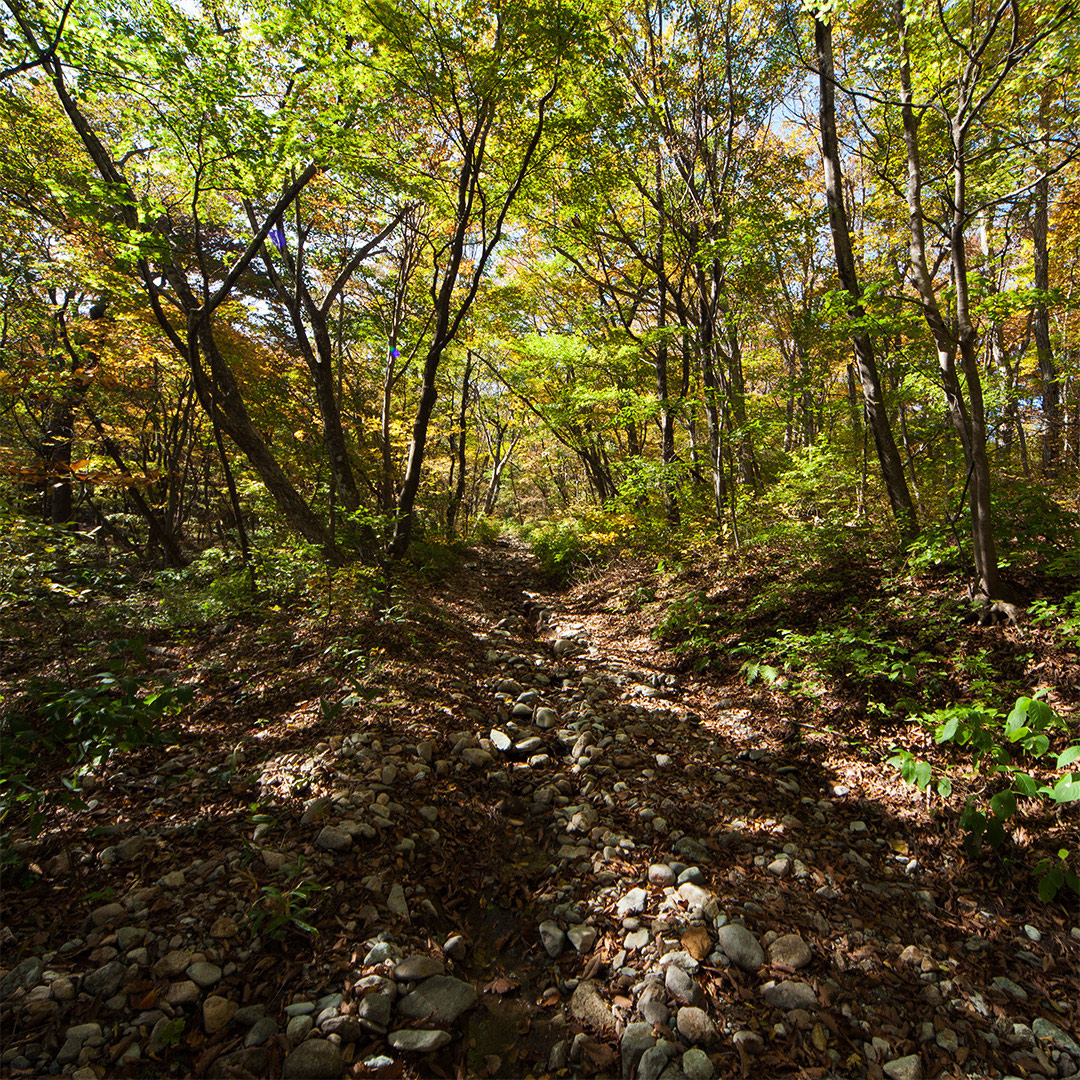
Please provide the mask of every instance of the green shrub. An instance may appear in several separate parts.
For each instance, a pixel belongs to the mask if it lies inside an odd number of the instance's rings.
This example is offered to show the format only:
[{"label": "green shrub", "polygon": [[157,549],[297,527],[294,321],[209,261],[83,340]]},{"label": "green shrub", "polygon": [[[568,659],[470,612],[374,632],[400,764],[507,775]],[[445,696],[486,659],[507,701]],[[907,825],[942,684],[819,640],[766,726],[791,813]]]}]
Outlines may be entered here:
[{"label": "green shrub", "polygon": [[[129,751],[148,744],[160,743],[172,737],[163,724],[193,698],[191,688],[167,684],[151,689],[142,674],[129,671],[130,660],[145,664],[145,640],[137,638],[116,640],[109,644],[110,661],[81,688],[54,680],[37,684],[18,708],[10,707],[0,713],[0,822],[19,807],[27,814],[33,831],[40,825],[44,806],[49,802],[78,807],[81,777],[87,772],[99,769],[113,753]],[[43,760],[60,755],[65,768],[74,771],[63,779],[64,789],[50,795],[41,789],[36,773]]]},{"label": "green shrub", "polygon": [[[1028,770],[1050,753],[1050,732],[1070,730],[1063,719],[1038,695],[1020,697],[1006,717],[984,705],[948,707],[923,717],[923,722],[934,728],[934,740],[939,744],[949,743],[966,749],[970,755],[972,777],[985,776],[989,782],[980,793],[968,796],[957,823],[965,834],[965,848],[973,858],[984,843],[996,851],[1006,838],[1005,824],[1017,813],[1019,799],[1033,800],[1042,804],[1062,804],[1080,800],[1080,771],[1070,768],[1080,760],[1080,745],[1073,743],[1057,754],[1053,770],[1063,773],[1052,783],[1040,783]],[[901,748],[888,761],[900,771],[904,781],[926,791],[933,782],[942,799],[949,799],[954,787],[948,774],[935,777],[931,765]],[[1064,885],[1080,894],[1080,882],[1068,866],[1069,852],[1059,852],[1059,863],[1040,861],[1038,892],[1043,901],[1053,899]]]}]

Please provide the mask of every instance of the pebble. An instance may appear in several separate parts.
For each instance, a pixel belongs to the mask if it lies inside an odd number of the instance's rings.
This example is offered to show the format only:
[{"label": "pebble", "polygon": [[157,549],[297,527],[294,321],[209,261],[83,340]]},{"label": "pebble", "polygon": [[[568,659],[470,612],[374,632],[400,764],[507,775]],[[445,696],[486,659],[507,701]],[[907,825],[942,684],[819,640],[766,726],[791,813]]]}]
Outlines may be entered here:
[{"label": "pebble", "polygon": [[403,887],[399,884],[396,884],[391,887],[387,900],[387,906],[390,911],[407,920],[410,920],[410,911],[405,896]]},{"label": "pebble", "polygon": [[922,1080],[923,1076],[922,1061],[920,1055],[909,1055],[904,1057],[898,1058],[883,1065],[883,1071],[890,1080]]},{"label": "pebble", "polygon": [[330,1041],[316,1038],[307,1040],[294,1049],[285,1060],[282,1074],[283,1080],[324,1080],[340,1077],[344,1067],[344,1060],[342,1052],[339,1047]]},{"label": "pebble", "polygon": [[202,989],[208,989],[218,983],[222,977],[222,969],[216,965],[201,960],[189,966],[186,971],[187,976]]},{"label": "pebble", "polygon": [[715,1074],[715,1069],[712,1062],[704,1052],[697,1048],[691,1048],[682,1055],[681,1062],[682,1073],[687,1080],[712,1080]]},{"label": "pebble", "polygon": [[808,984],[797,980],[785,980],[778,983],[771,981],[761,985],[760,994],[773,1006],[784,1010],[807,1009],[815,1008],[818,1004],[817,995],[813,988]]},{"label": "pebble", "polygon": [[319,833],[315,842],[317,846],[325,850],[337,853],[347,852],[352,846],[353,840],[351,835],[344,830],[331,825],[325,825]]},{"label": "pebble", "polygon": [[314,1018],[310,1015],[298,1015],[290,1018],[286,1027],[286,1037],[291,1045],[296,1045],[303,1041],[314,1026]]},{"label": "pebble", "polygon": [[704,1003],[704,994],[697,982],[691,978],[683,968],[673,964],[667,967],[665,978],[665,985],[673,997],[682,1004],[701,1007]]},{"label": "pebble", "polygon": [[623,1080],[630,1080],[644,1052],[654,1046],[656,1040],[654,1036],[651,1023],[643,1022],[629,1023],[624,1030],[620,1042],[620,1051]]},{"label": "pebble", "polygon": [[443,945],[443,952],[448,958],[457,962],[463,961],[468,953],[468,942],[462,935],[451,935]]},{"label": "pebble", "polygon": [[579,954],[586,954],[593,948],[598,936],[598,930],[592,926],[573,926],[566,932],[566,936]]},{"label": "pebble", "polygon": [[629,914],[635,914],[644,910],[647,897],[646,889],[638,887],[631,890],[618,901],[616,910],[619,917],[623,917]]},{"label": "pebble", "polygon": [[747,928],[737,923],[728,923],[717,930],[716,935],[718,945],[734,964],[748,972],[756,972],[764,962],[765,954],[759,942]]},{"label": "pebble", "polygon": [[397,1009],[401,1015],[412,1018],[422,1018],[439,1025],[448,1025],[454,1023],[460,1015],[475,1005],[477,1001],[477,992],[471,984],[449,976],[436,975],[425,980],[412,992],[398,1002]]},{"label": "pebble", "polygon": [[207,1034],[211,1035],[221,1030],[230,1023],[238,1008],[238,1004],[218,995],[210,995],[203,1004],[203,1027]]},{"label": "pebble", "polygon": [[684,1006],[678,1010],[676,1021],[676,1027],[680,1034],[691,1044],[711,1045],[717,1041],[719,1034],[715,1024],[703,1009],[690,1006]]},{"label": "pebble", "polygon": [[800,935],[792,933],[783,935],[769,945],[768,952],[770,962],[784,964],[796,970],[806,966],[811,962],[813,955],[809,947]]},{"label": "pebble", "polygon": [[431,1052],[449,1044],[451,1040],[451,1034],[441,1030],[404,1029],[390,1033],[388,1037],[388,1043],[393,1049],[406,1052]]},{"label": "pebble", "polygon": [[551,959],[557,959],[565,949],[567,937],[557,923],[551,920],[546,920],[539,925],[540,938],[545,950]]},{"label": "pebble", "polygon": [[597,1033],[606,1037],[614,1033],[615,1021],[610,1007],[601,995],[598,983],[591,980],[583,980],[574,988],[569,1005],[570,1012],[573,1018],[593,1029]]},{"label": "pebble", "polygon": [[393,971],[394,978],[399,981],[412,981],[426,978],[433,975],[440,975],[445,973],[445,966],[441,961],[426,955],[413,955],[396,964]]}]

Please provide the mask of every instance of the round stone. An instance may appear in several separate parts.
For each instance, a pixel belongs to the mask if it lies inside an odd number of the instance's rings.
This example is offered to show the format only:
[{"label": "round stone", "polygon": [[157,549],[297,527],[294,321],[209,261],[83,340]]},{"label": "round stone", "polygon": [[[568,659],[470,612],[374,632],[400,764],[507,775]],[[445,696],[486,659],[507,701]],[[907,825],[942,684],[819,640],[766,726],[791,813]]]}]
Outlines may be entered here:
[{"label": "round stone", "polygon": [[301,1043],[285,1060],[282,1075],[284,1080],[326,1080],[340,1077],[344,1064],[342,1052],[338,1046],[326,1040],[314,1038]]}]

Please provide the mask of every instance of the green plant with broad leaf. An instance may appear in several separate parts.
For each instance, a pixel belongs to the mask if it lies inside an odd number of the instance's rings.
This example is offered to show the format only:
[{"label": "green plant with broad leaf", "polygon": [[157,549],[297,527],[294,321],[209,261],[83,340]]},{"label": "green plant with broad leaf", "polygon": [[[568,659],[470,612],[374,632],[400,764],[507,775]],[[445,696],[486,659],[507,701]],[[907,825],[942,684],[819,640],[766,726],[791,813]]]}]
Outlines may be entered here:
[{"label": "green plant with broad leaf", "polygon": [[304,861],[302,855],[295,863],[285,867],[284,872],[289,881],[285,886],[267,885],[261,886],[259,896],[249,911],[247,919],[254,933],[276,941],[283,940],[292,930],[318,937],[319,930],[313,923],[315,905],[312,898],[328,888],[317,881],[303,877]]},{"label": "green plant with broad leaf", "polygon": [[[22,702],[0,712],[0,822],[19,809],[26,814],[33,834],[40,828],[48,805],[79,809],[83,806],[80,791],[85,774],[99,770],[112,754],[172,740],[165,724],[192,700],[192,688],[165,683],[151,688],[139,667],[146,665],[145,640],[138,636],[109,642],[107,665],[90,678],[85,686],[74,686],[55,680],[39,683]],[[62,777],[62,787],[48,793],[41,789],[37,773],[41,760],[59,752],[73,771]]]},{"label": "green plant with broad leaf", "polygon": [[[1044,690],[1033,696],[1021,696],[1006,717],[984,705],[955,706],[932,713],[923,720],[934,727],[934,739],[939,745],[948,743],[970,750],[972,778],[985,777],[988,789],[996,777],[1006,782],[987,799],[984,791],[968,795],[958,822],[965,835],[965,848],[973,858],[984,843],[995,851],[1005,840],[1007,822],[1016,815],[1022,798],[1049,804],[1063,804],[1080,800],[1080,771],[1071,767],[1080,761],[1080,744],[1071,744],[1055,756],[1053,770],[1062,774],[1052,781],[1041,781],[1031,774],[1033,766],[1051,754],[1051,733],[1069,730],[1064,720],[1043,700]],[[900,747],[887,761],[898,769],[904,781],[926,791],[933,785],[942,799],[948,799],[954,787],[948,775],[935,775],[930,764]],[[1058,862],[1044,859],[1038,864],[1039,894],[1043,900],[1051,900],[1065,886],[1079,893],[1077,875],[1068,868],[1069,851],[1061,849]]]}]

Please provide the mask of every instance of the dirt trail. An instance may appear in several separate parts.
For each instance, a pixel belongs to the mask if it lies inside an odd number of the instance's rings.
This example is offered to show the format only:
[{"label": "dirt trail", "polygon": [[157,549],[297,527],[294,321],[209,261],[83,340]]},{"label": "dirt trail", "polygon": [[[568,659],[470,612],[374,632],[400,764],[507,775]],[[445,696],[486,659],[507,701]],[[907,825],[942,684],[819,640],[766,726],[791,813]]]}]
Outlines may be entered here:
[{"label": "dirt trail", "polygon": [[[203,697],[175,747],[132,755],[99,779],[93,808],[61,822],[27,850],[36,872],[26,892],[5,891],[3,1075],[142,1076],[470,1076],[583,1075],[657,1077],[1038,1075],[1069,1077],[1077,1071],[1076,975],[1080,933],[1053,907],[1003,911],[991,887],[958,879],[950,848],[910,795],[833,733],[794,724],[779,697],[684,674],[652,641],[631,567],[558,594],[545,588],[527,551],[515,546],[478,551],[448,582],[428,588],[415,581],[382,623],[298,631],[287,650],[256,647],[250,626],[225,630],[214,648],[235,666],[224,686],[203,680]],[[171,640],[159,644],[159,661],[179,673],[206,669],[207,653]],[[280,940],[266,933],[274,915],[282,916]]]}]

